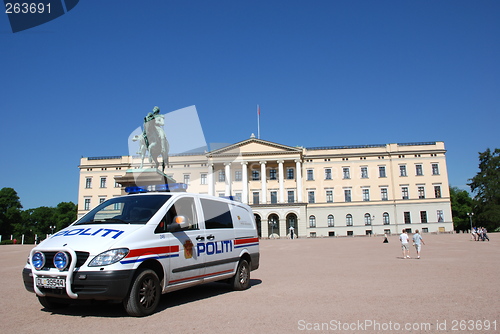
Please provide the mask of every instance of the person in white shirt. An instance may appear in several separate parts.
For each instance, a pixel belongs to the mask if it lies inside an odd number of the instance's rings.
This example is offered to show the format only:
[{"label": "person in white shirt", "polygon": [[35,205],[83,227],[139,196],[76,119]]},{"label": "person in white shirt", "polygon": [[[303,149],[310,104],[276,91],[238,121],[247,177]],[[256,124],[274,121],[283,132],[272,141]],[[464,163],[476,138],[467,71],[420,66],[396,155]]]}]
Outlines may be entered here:
[{"label": "person in white shirt", "polygon": [[401,242],[403,255],[403,259],[408,258],[410,258],[409,253],[409,242],[408,244],[409,238],[407,234],[405,229],[403,232],[401,233],[399,238]]}]

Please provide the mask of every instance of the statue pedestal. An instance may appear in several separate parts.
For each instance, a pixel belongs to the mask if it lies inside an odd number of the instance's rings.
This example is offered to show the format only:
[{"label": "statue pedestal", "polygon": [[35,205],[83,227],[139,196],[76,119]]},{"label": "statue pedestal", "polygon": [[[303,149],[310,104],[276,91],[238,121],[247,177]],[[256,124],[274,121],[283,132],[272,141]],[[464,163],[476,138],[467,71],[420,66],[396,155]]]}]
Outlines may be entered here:
[{"label": "statue pedestal", "polygon": [[149,168],[145,169],[131,169],[127,170],[124,176],[115,176],[115,181],[121,185],[123,191],[126,187],[139,186],[152,186],[160,184],[168,184],[177,183],[174,179],[168,176],[164,173],[154,168]]}]

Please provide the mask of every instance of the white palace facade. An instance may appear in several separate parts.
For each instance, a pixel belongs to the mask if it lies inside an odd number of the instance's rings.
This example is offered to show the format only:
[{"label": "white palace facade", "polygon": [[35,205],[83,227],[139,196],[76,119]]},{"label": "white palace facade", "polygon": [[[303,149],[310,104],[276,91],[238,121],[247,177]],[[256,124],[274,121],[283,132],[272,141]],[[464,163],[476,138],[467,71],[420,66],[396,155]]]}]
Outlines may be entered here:
[{"label": "white palace facade", "polygon": [[[318,147],[292,147],[251,137],[252,138],[209,152],[171,155],[165,173],[177,181],[188,184],[188,192],[207,194],[218,196],[232,196],[237,200],[249,204],[254,212],[261,237],[288,237],[291,226],[298,237],[325,237],[399,233],[404,229],[411,233],[418,229],[424,233],[453,231],[448,178],[444,142],[428,142],[370,145]],[[81,159],[78,204],[78,215],[82,215],[106,199],[124,194],[124,188],[114,180],[123,176],[130,169],[138,168],[141,158],[133,156],[111,156],[107,157],[85,157]]]}]

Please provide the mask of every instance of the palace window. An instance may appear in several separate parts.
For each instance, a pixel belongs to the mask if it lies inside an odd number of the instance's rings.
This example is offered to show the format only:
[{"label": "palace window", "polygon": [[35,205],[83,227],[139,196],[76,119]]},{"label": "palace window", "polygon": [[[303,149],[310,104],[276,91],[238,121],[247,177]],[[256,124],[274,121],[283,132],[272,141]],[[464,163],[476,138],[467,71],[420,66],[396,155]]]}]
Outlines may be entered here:
[{"label": "palace window", "polygon": [[253,202],[254,206],[255,204],[259,204],[260,199],[259,198],[259,192],[254,192],[252,194],[253,198]]},{"label": "palace window", "polygon": [[387,201],[388,199],[388,189],[386,188],[381,188],[381,200]]},{"label": "palace window", "polygon": [[84,201],[84,210],[90,210],[90,206],[91,200],[90,198],[85,198]]},{"label": "palace window", "polygon": [[314,215],[311,215],[309,218],[309,227],[311,228],[315,228],[316,226],[316,219]]},{"label": "palace window", "polygon": [[276,180],[277,178],[277,173],[276,169],[270,169],[269,174],[270,172],[270,180]]},{"label": "palace window", "polygon": [[384,225],[388,225],[390,224],[390,220],[389,215],[387,212],[384,212],[383,215],[383,223]]},{"label": "palace window", "polygon": [[437,163],[433,163],[432,166],[432,174],[435,175],[439,175],[439,165]]},{"label": "palace window", "polygon": [[313,191],[308,191],[308,203],[315,203],[315,192]]},{"label": "palace window", "polygon": [[253,181],[257,181],[260,180],[260,172],[257,170],[252,170],[252,179]]},{"label": "palace window", "polygon": [[333,190],[326,190],[326,202],[328,203],[332,203],[333,201]]},{"label": "palace window", "polygon": [[351,190],[349,189],[344,189],[344,192],[345,202],[351,202],[352,198],[351,197]]},{"label": "palace window", "polygon": [[294,203],[295,201],[295,195],[294,197],[295,192],[293,190],[289,190],[288,192],[287,190],[287,199],[288,203]]},{"label": "palace window", "polygon": [[425,199],[425,187],[423,186],[418,186],[418,189],[419,199]]},{"label": "palace window", "polygon": [[351,214],[347,214],[346,217],[346,226],[353,226],[353,218]]},{"label": "palace window", "polygon": [[438,223],[440,223],[444,222],[444,217],[443,210],[437,210],[437,215]]},{"label": "palace window", "polygon": [[420,217],[421,223],[426,223],[428,222],[427,217],[427,211],[420,211]]},{"label": "palace window", "polygon": [[343,167],[343,179],[350,179],[350,171],[349,167]]},{"label": "palace window", "polygon": [[402,199],[409,199],[409,194],[408,187],[403,187],[401,188],[402,194]]},{"label": "palace window", "polygon": [[367,226],[371,225],[371,215],[369,213],[365,213],[364,218],[365,225]]},{"label": "palace window", "polygon": [[407,176],[406,167],[406,165],[401,165],[399,166],[400,168],[400,176],[405,177]]},{"label": "palace window", "polygon": [[100,182],[100,188],[106,188],[106,177],[101,177]]},{"label": "palace window", "polygon": [[411,224],[411,217],[410,212],[404,212],[404,223],[407,224]]},{"label": "palace window", "polygon": [[441,198],[441,186],[439,185],[438,185],[434,186],[435,199],[436,198]]},{"label": "palace window", "polygon": [[292,180],[295,178],[294,173],[294,169],[292,168],[287,168],[287,179]]},{"label": "palace window", "polygon": [[361,168],[361,178],[368,178],[368,167],[364,166],[362,167]]},{"label": "palace window", "polygon": [[363,201],[370,201],[370,198],[369,189],[362,189],[362,193]]},{"label": "palace window", "polygon": [[325,180],[331,180],[332,178],[332,173],[331,168],[326,168],[325,171]]},{"label": "palace window", "polygon": [[91,177],[87,177],[86,179],[85,188],[88,188],[86,189],[92,188],[92,179]]},{"label": "palace window", "polygon": [[307,180],[312,181],[310,180],[314,180],[314,173],[313,169],[308,169],[307,172]]},{"label": "palace window", "polygon": [[418,176],[422,176],[423,174],[423,169],[421,164],[417,164],[416,166],[415,164],[416,171],[416,175]]},{"label": "palace window", "polygon": [[328,227],[334,227],[334,216],[331,214],[329,214],[327,218]]},{"label": "palace window", "polygon": [[386,167],[384,166],[379,166],[379,176],[380,178],[384,178],[387,177],[386,174]]},{"label": "palace window", "polygon": [[270,192],[271,200],[271,204],[276,204],[278,202],[277,199],[277,191],[272,191]]}]

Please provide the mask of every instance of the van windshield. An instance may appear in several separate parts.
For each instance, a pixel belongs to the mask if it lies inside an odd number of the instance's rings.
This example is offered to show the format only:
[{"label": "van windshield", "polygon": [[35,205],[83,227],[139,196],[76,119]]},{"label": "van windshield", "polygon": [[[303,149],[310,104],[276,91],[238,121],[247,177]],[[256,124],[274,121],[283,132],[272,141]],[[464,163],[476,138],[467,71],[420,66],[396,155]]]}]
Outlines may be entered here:
[{"label": "van windshield", "polygon": [[146,224],[150,219],[165,203],[172,195],[148,195],[144,195],[125,197],[119,197],[108,200],[102,203],[80,219],[75,225],[92,224]]}]

